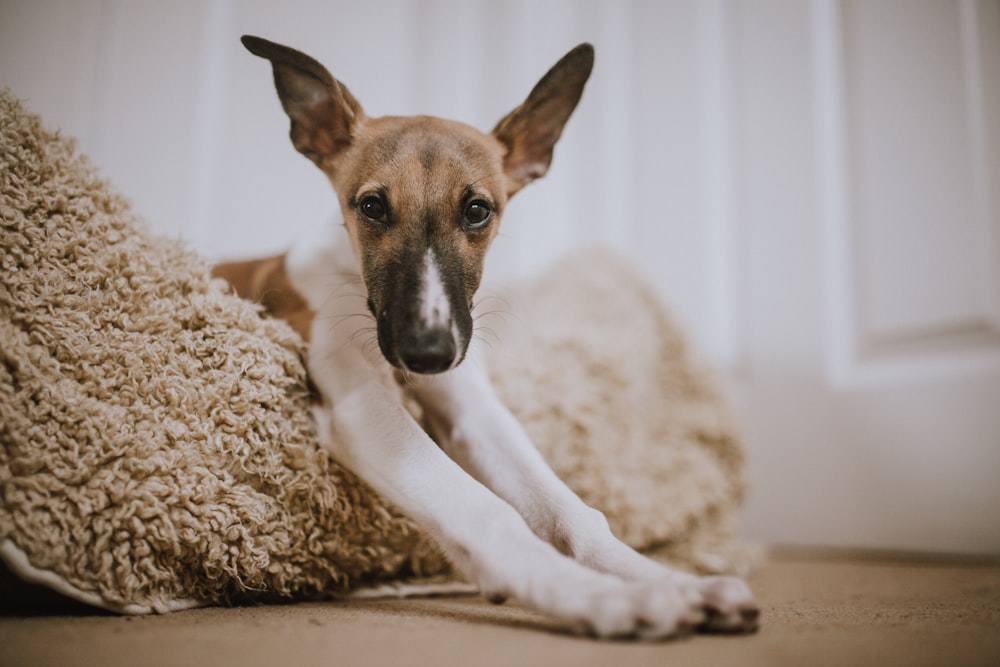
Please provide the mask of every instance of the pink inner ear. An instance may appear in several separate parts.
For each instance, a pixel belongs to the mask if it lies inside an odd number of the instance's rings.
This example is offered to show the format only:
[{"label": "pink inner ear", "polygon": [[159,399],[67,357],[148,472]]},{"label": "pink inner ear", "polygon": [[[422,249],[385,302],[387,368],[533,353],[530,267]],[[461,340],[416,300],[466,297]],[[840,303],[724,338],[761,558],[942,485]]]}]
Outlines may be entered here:
[{"label": "pink inner ear", "polygon": [[562,128],[561,124],[555,123],[537,108],[526,108],[522,106],[514,112],[498,125],[495,134],[509,149],[504,161],[505,172],[520,187],[545,175],[551,163],[554,145],[558,141]]},{"label": "pink inner ear", "polygon": [[542,162],[534,160],[525,160],[511,160],[507,162],[505,170],[508,176],[517,182],[522,185],[545,175],[548,169],[548,165]]},{"label": "pink inner ear", "polygon": [[290,137],[295,148],[301,153],[320,166],[324,159],[341,152],[350,142],[351,131],[350,127],[351,119],[355,117],[353,111],[340,106],[327,95],[314,101],[306,102],[297,100],[286,105],[286,110],[292,122]]}]

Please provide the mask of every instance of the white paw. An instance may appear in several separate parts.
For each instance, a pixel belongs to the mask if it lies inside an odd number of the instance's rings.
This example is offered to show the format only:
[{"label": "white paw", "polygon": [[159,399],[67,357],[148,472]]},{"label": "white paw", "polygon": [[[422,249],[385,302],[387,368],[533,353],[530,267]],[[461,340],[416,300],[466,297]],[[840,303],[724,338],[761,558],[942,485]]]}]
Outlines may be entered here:
[{"label": "white paw", "polygon": [[607,589],[594,591],[583,597],[583,608],[577,616],[578,625],[585,633],[604,638],[621,638],[632,637],[649,640],[664,639],[689,634],[709,620],[702,607],[702,595],[694,586],[672,582],[621,582]]},{"label": "white paw", "polygon": [[695,631],[718,633],[749,633],[757,630],[760,611],[749,588],[743,580],[733,577],[717,577],[695,578],[627,582],[593,592],[583,598],[585,610],[577,616],[580,627],[589,634],[605,638],[619,638],[632,637],[648,640],[665,639],[689,634]]},{"label": "white paw", "polygon": [[706,632],[739,633],[755,632],[757,628],[760,611],[747,584],[739,578],[726,576],[703,577],[696,581],[696,585],[703,599],[703,608],[707,619],[698,629]]}]

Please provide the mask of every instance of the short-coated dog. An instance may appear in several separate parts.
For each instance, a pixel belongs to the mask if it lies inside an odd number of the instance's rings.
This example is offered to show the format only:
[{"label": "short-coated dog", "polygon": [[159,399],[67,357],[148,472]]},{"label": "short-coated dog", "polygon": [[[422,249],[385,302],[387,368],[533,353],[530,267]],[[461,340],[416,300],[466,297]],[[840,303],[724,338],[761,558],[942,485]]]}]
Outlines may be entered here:
[{"label": "short-coated dog", "polygon": [[[480,284],[485,257],[510,197],[548,170],[555,145],[580,98],[593,66],[594,49],[587,43],[570,50],[537,84],[525,100],[486,134],[462,123],[428,116],[370,118],[353,95],[316,60],[298,51],[257,37],[243,37],[247,50],[270,61],[280,103],[291,122],[291,143],[327,176],[339,199],[343,226],[330,224],[325,240],[310,239],[285,255],[216,267],[241,296],[259,301],[276,316],[285,318],[309,342],[307,370],[319,396],[314,411],[320,440],[342,462],[413,519],[434,539],[454,567],[491,600],[515,599],[565,621],[566,625],[602,637],[663,638],[694,631],[745,632],[756,630],[759,611],[745,582],[735,577],[699,577],[671,569],[636,552],[613,536],[602,513],[586,505],[551,471],[519,423],[497,397],[481,363],[475,362],[481,343],[473,334],[473,300]],[[418,424],[400,401],[399,381],[423,408],[426,425]],[[374,328],[379,350],[365,344]]]}]

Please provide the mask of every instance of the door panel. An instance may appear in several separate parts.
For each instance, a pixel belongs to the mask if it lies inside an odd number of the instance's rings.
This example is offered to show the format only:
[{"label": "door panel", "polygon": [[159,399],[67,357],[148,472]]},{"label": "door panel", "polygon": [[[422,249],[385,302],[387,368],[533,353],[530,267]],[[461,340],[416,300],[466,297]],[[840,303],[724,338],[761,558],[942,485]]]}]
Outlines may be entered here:
[{"label": "door panel", "polygon": [[[1000,403],[1000,338],[997,334],[997,238],[1000,220],[995,204],[997,151],[992,136],[1000,127],[993,102],[999,80],[984,74],[995,66],[982,60],[1000,38],[997,2],[859,2],[816,2],[808,9],[815,125],[808,132],[789,122],[790,104],[776,104],[747,85],[745,130],[752,148],[743,155],[749,190],[748,225],[759,242],[749,247],[751,368],[744,383],[756,486],[748,507],[748,522],[774,541],[959,552],[1000,552]],[[777,176],[800,180],[800,170],[811,170],[816,195],[800,206],[800,224],[775,225],[775,205],[761,195],[780,188],[751,169],[757,157],[775,141],[795,146]],[[779,76],[795,87],[801,74],[781,64],[802,56],[800,41],[775,34],[757,10],[743,25],[748,50],[773,54],[767,61],[747,60],[746,80]]]}]

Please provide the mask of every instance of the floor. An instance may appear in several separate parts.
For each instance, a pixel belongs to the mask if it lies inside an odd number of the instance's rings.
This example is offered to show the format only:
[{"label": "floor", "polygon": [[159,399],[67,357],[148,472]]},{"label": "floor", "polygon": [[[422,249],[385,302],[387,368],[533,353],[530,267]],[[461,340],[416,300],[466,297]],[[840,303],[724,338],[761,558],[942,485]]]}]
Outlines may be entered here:
[{"label": "floor", "polygon": [[7,599],[0,608],[0,666],[69,665],[211,665],[215,667],[288,664],[307,665],[559,666],[616,665],[812,665],[1000,666],[1000,564],[906,559],[852,555],[779,552],[753,574],[750,581],[763,606],[762,630],[753,636],[701,636],[654,644],[597,641],[569,635],[551,621],[516,605],[493,606],[476,597],[308,603],[227,609],[209,608],[162,616],[119,617],[67,604]]}]

